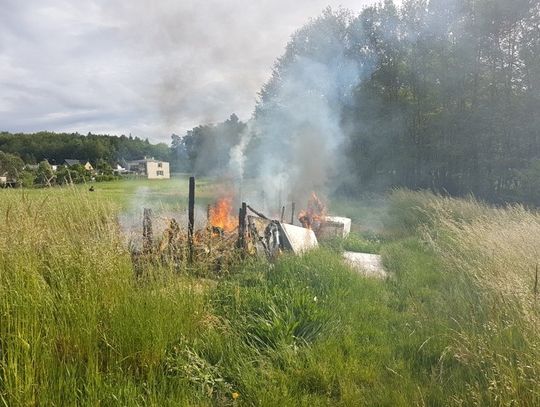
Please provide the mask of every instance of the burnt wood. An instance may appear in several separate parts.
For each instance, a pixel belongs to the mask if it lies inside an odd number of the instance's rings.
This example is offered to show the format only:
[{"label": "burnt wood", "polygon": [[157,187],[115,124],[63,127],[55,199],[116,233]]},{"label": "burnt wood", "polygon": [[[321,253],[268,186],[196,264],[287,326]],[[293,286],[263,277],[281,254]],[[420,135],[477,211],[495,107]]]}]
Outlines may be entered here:
[{"label": "burnt wood", "polygon": [[244,250],[246,246],[246,222],[247,208],[247,204],[243,201],[242,204],[241,208],[239,208],[239,217],[238,238],[238,242],[237,244],[240,249]]},{"label": "burnt wood", "polygon": [[152,251],[153,241],[152,214],[152,210],[144,207],[143,214],[143,253],[149,253]]},{"label": "burnt wood", "polygon": [[193,254],[194,250],[193,245],[194,223],[194,216],[195,194],[195,179],[193,176],[189,178],[189,185],[188,208],[188,238],[189,258],[189,262],[192,263],[193,261]]},{"label": "burnt wood", "polygon": [[260,217],[266,220],[272,220],[270,219],[261,213],[252,208],[250,205],[247,205],[247,208],[255,214]]}]

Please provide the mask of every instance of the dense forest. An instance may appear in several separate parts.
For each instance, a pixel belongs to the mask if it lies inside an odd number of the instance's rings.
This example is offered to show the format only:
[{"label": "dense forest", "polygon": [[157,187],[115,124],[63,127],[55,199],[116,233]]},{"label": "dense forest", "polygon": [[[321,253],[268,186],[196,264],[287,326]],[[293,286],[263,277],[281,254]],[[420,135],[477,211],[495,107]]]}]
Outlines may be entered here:
[{"label": "dense forest", "polygon": [[[265,137],[277,138],[280,133],[300,137],[305,126],[314,123],[329,136],[337,138],[341,151],[347,159],[348,171],[337,171],[341,187],[348,191],[383,190],[395,186],[431,189],[457,195],[472,194],[494,201],[521,199],[540,202],[540,67],[540,2],[530,0],[431,0],[409,0],[398,8],[389,1],[366,9],[356,17],[343,10],[326,10],[323,15],[296,32],[275,67],[272,78],[263,88],[254,118],[260,125],[259,142],[268,148]],[[321,127],[320,98],[331,109]],[[310,109],[314,104],[313,116],[299,116],[294,111]],[[278,145],[285,152],[291,140],[284,140]],[[312,132],[306,140],[321,142]],[[316,149],[318,144],[313,143],[305,148]],[[338,116],[333,124],[331,114]],[[347,179],[342,178],[345,173],[352,175]],[[351,66],[357,70],[351,74]]]},{"label": "dense forest", "polygon": [[169,159],[170,151],[169,147],[164,143],[152,144],[147,139],[143,140],[137,137],[125,136],[96,135],[89,133],[88,135],[46,132],[40,132],[31,134],[0,132],[0,151],[18,155],[25,163],[34,164],[47,160],[61,164],[66,159],[72,159],[87,160],[95,164],[99,160],[104,160],[111,163],[123,159],[128,160],[139,159],[145,156],[153,156],[158,159]]},{"label": "dense forest", "polygon": [[[423,188],[458,195],[472,194],[494,202],[519,201],[540,203],[540,62],[540,4],[532,0],[408,0],[398,7],[390,1],[366,8],[357,16],[346,10],[325,10],[322,15],[294,33],[283,55],[276,62],[272,76],[262,89],[249,130],[239,125],[238,131],[249,131],[245,164],[250,174],[314,171],[308,161],[317,161],[315,177],[343,192],[382,191],[397,186],[419,189]],[[193,138],[205,134],[205,127],[199,127],[188,133],[186,140],[193,146]],[[313,183],[308,174],[298,173],[296,181]],[[177,143],[174,149],[177,154],[187,146]]]}]

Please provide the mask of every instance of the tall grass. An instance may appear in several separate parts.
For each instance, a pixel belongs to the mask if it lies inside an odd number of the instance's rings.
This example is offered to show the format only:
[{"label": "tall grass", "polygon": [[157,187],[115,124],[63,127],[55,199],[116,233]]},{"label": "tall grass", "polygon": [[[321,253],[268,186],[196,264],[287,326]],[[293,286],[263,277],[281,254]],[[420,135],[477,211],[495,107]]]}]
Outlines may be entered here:
[{"label": "tall grass", "polygon": [[[97,406],[257,405],[268,406],[376,405],[399,406],[422,405],[538,405],[540,345],[538,331],[538,308],[534,291],[534,271],[537,259],[539,215],[517,207],[494,209],[473,200],[455,200],[426,193],[396,192],[390,201],[384,239],[365,231],[300,257],[285,255],[273,264],[254,257],[228,264],[227,273],[215,273],[204,261],[194,269],[167,267],[155,262],[143,263],[144,272],[136,279],[132,259],[116,220],[123,201],[104,199],[100,191],[90,194],[80,187],[38,191],[2,191],[0,202],[0,404],[9,406],[68,405]],[[385,281],[371,280],[349,269],[340,258],[341,249],[356,249],[380,252],[392,277]]]},{"label": "tall grass", "polygon": [[479,405],[540,405],[540,307],[538,296],[537,269],[540,258],[540,214],[517,205],[494,209],[473,199],[459,199],[445,198],[427,193],[399,191],[392,196],[392,226],[402,235],[413,233],[420,235],[425,243],[434,250],[441,261],[440,272],[446,274],[447,290],[455,290],[455,312],[450,314],[454,323],[445,330],[449,343],[441,357],[441,365],[445,360],[459,363],[469,375],[463,393],[452,396],[456,402]]},{"label": "tall grass", "polygon": [[[119,206],[81,189],[66,188],[31,192],[5,191],[0,202],[0,343],[0,400],[7,406],[63,405],[266,405],[325,404],[359,397],[360,390],[355,383],[364,377],[351,370],[340,377],[334,365],[336,359],[342,367],[356,350],[356,343],[343,337],[342,330],[362,329],[371,318],[361,317],[362,323],[356,323],[352,313],[375,301],[383,284],[367,282],[349,270],[335,253],[325,250],[303,257],[284,257],[275,265],[254,258],[232,266],[231,273],[216,276],[212,280],[196,277],[212,273],[196,272],[179,274],[155,264],[145,264],[145,278],[135,278],[132,261],[116,220]],[[381,311],[375,306],[368,312],[375,316]]]},{"label": "tall grass", "polygon": [[[191,284],[182,284],[176,278],[160,283],[147,282],[142,285],[134,280],[130,256],[121,243],[116,222],[114,204],[89,198],[78,190],[58,190],[30,196],[19,191],[3,194],[0,204],[1,225],[0,230],[0,399],[7,406],[42,405],[58,405],[127,403],[132,404],[140,394],[156,385],[155,380],[165,348],[171,340],[194,335],[204,313],[203,294]],[[182,387],[174,391],[175,399],[182,400]]]}]

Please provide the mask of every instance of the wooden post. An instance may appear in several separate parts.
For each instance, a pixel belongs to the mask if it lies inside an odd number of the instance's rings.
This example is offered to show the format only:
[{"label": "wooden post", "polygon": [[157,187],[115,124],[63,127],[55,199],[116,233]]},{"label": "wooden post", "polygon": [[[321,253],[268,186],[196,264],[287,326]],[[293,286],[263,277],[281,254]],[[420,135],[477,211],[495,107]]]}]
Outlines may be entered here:
[{"label": "wooden post", "polygon": [[295,202],[292,202],[291,219],[291,220],[290,224],[293,225],[294,223],[295,207]]},{"label": "wooden post", "polygon": [[246,224],[247,206],[245,202],[242,202],[242,205],[240,209],[239,207],[239,216],[238,239],[238,248],[245,250],[246,244]]},{"label": "wooden post", "polygon": [[152,251],[153,241],[152,218],[151,219],[152,213],[151,209],[144,208],[143,213],[143,253],[149,253]]},{"label": "wooden post", "polygon": [[243,243],[242,242],[242,228],[243,224],[242,217],[242,209],[240,206],[238,214],[238,231],[237,248],[241,248]]},{"label": "wooden post", "polygon": [[282,223],[284,222],[285,210],[285,206],[283,206],[282,209],[281,213],[280,222]]},{"label": "wooden post", "polygon": [[188,240],[189,258],[189,262],[192,263],[193,261],[193,254],[194,250],[193,245],[194,223],[194,215],[195,193],[195,179],[193,176],[189,178],[189,186],[188,209]]},{"label": "wooden post", "polygon": [[242,202],[242,223],[243,221],[242,230],[242,249],[245,250],[247,246],[246,238],[247,232],[246,222],[247,214],[247,206],[246,202]]}]

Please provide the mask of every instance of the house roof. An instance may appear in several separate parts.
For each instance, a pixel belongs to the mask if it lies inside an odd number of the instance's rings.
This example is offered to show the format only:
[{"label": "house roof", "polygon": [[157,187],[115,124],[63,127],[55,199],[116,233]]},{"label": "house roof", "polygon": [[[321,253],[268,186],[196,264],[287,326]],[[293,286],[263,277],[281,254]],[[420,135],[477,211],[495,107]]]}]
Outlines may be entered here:
[{"label": "house roof", "polygon": [[155,158],[147,158],[143,159],[130,161],[127,162],[128,165],[132,165],[150,162],[155,162],[159,163],[160,162],[164,163],[168,163],[168,161],[153,159]]},{"label": "house roof", "polygon": [[65,159],[64,162],[66,165],[71,166],[81,164],[80,160],[74,159]]}]

